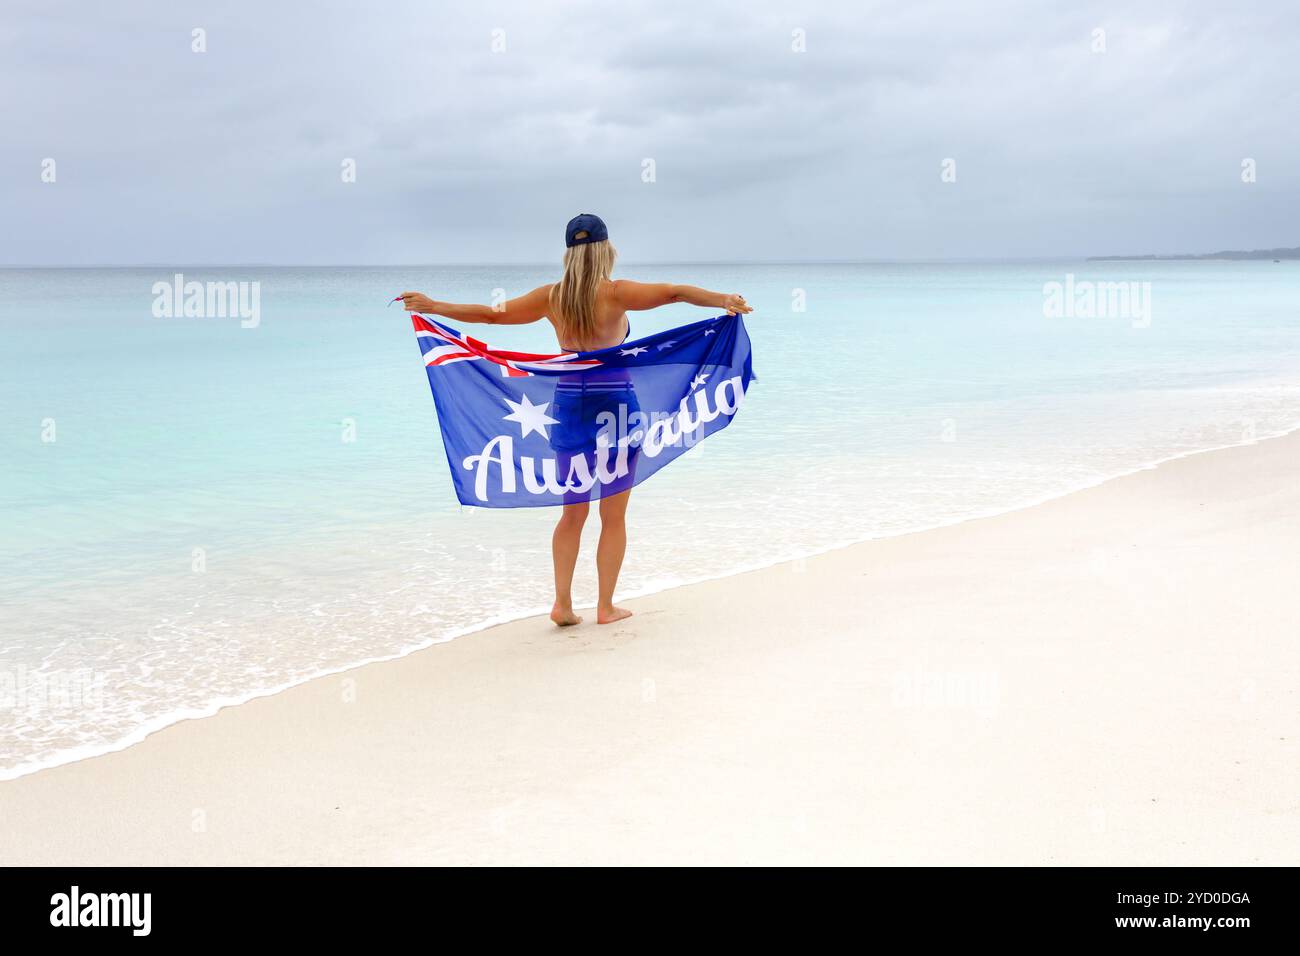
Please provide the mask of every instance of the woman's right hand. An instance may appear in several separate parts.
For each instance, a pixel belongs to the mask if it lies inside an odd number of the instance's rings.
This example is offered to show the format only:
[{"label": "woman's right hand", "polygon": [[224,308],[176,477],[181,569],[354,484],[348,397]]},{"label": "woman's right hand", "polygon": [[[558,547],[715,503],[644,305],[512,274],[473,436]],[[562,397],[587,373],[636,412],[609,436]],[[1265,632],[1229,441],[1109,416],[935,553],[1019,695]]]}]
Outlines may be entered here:
[{"label": "woman's right hand", "polygon": [[743,296],[736,294],[728,294],[724,296],[723,308],[730,314],[747,314],[752,312],[752,308],[747,304]]},{"label": "woman's right hand", "polygon": [[410,292],[404,292],[401,296],[405,310],[418,313],[434,311],[435,306],[435,302],[424,295],[420,293]]}]

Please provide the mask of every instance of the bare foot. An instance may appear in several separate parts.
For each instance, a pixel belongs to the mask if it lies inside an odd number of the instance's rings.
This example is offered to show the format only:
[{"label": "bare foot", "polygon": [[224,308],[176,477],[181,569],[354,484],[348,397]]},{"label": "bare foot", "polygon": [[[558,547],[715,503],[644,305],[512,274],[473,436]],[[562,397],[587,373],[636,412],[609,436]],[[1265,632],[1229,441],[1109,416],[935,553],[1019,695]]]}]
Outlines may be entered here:
[{"label": "bare foot", "polygon": [[611,605],[609,608],[597,608],[597,620],[598,624],[607,624],[628,618],[634,613],[629,610]]},{"label": "bare foot", "polygon": [[562,627],[575,625],[580,623],[584,619],[575,613],[571,607],[564,608],[557,602],[553,607],[549,618],[558,626]]}]

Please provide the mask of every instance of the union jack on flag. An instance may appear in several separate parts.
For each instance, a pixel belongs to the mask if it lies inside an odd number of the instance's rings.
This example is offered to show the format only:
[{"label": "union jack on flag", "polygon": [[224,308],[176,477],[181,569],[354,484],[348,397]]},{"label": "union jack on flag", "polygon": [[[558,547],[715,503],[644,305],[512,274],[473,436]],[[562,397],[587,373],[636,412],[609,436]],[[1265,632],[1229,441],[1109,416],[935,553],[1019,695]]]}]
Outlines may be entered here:
[{"label": "union jack on flag", "polygon": [[599,359],[579,358],[578,353],[570,352],[547,354],[528,353],[491,349],[484,343],[456,330],[418,314],[412,314],[412,321],[427,367],[431,368],[462,361],[482,360],[497,364],[505,377],[522,377],[533,375],[537,371],[561,371],[593,368],[603,364]]}]

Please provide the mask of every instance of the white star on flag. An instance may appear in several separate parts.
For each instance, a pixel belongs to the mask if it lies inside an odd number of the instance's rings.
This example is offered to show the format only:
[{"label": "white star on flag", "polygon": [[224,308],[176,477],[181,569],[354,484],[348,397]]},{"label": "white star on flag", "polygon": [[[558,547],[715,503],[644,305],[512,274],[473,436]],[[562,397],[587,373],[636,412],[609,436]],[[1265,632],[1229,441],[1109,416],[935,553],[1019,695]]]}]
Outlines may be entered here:
[{"label": "white star on flag", "polygon": [[675,341],[668,341],[657,346],[658,350],[661,350],[675,346]]},{"label": "white star on flag", "polygon": [[708,329],[703,332],[705,336],[716,334],[716,329]]},{"label": "white star on flag", "polygon": [[706,384],[709,373],[700,373],[692,380],[689,387],[693,389],[702,386]]},{"label": "white star on flag", "polygon": [[549,441],[549,436],[546,430],[547,425],[559,424],[557,420],[545,414],[550,403],[533,404],[526,394],[521,396],[522,402],[517,404],[509,399],[503,399],[512,410],[510,414],[503,416],[503,420],[517,422],[521,427],[522,437],[526,437],[535,430]]},{"label": "white star on flag", "polygon": [[635,356],[643,352],[649,351],[644,347],[632,347],[634,348],[620,350],[620,355],[626,355]]}]

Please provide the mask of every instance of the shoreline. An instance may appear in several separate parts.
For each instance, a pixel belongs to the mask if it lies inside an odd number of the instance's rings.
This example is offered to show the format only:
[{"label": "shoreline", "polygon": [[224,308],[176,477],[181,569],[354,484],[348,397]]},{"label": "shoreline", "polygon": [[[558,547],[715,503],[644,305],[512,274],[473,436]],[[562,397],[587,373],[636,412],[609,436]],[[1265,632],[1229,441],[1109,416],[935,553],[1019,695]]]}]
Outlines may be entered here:
[{"label": "shoreline", "polygon": [[9,861],[19,865],[682,863],[1071,864],[1255,865],[1291,863],[1300,848],[1300,738],[1293,729],[1300,664],[1292,650],[1300,615],[1290,570],[1300,527],[1300,435],[1194,454],[1016,512],[873,542],[633,600],[633,619],[560,630],[534,618],[501,625],[430,652],[356,668],[159,731],[133,747],[0,783]]},{"label": "shoreline", "polygon": [[[217,700],[204,707],[174,711],[150,720],[118,741],[57,752],[47,758],[32,760],[0,771],[0,785],[54,769],[121,752],[142,743],[150,737],[173,726],[215,717],[223,711],[275,696],[310,683],[374,665],[398,661],[434,647],[497,628],[549,614],[549,605],[516,611],[510,610],[392,652],[318,671],[265,688]],[[1060,491],[1002,508],[967,515],[960,518],[885,534],[855,538],[806,551],[699,577],[679,580],[617,595],[620,602],[640,599],[702,584],[719,581],[875,542],[897,540],[1027,511],[1131,476],[1149,472],[1171,463],[1207,454],[1251,447],[1281,439],[1300,432],[1300,422],[1281,430],[1248,440],[1182,452]],[[595,605],[578,605],[580,612]]]}]

